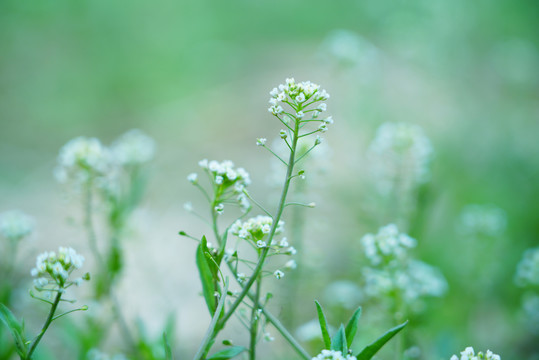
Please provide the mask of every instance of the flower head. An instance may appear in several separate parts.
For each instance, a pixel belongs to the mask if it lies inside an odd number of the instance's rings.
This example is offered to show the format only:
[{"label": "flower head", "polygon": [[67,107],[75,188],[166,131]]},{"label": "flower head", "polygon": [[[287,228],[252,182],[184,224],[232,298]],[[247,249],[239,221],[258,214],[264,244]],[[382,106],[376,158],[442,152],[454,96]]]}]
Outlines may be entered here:
[{"label": "flower head", "polygon": [[[78,281],[69,282],[68,279],[70,274],[76,269],[80,269],[84,262],[84,257],[71,248],[59,247],[58,253],[52,252],[45,252],[37,256],[36,263],[36,267],[31,270],[31,275],[38,278],[34,282],[39,291],[46,284],[56,284],[60,289]],[[87,275],[82,279],[88,279]]]},{"label": "flower head", "polygon": [[488,349],[486,353],[480,352],[479,351],[476,355],[473,347],[467,347],[466,349],[461,352],[460,353],[460,357],[456,356],[458,355],[454,355],[449,359],[452,360],[501,360],[501,357],[498,355],[489,350]]},{"label": "flower head", "polygon": [[320,354],[319,354],[315,357],[312,358],[312,360],[356,360],[356,357],[352,355],[346,354],[348,355],[343,355],[341,351],[329,350],[322,350]]},{"label": "flower head", "polygon": [[140,130],[136,129],[132,129],[121,136],[116,140],[115,140],[111,146],[111,152],[115,161],[124,165],[136,165],[146,163],[153,159],[155,152],[155,141],[150,137]]},{"label": "flower head", "polygon": [[0,214],[0,235],[8,239],[19,240],[29,235],[33,231],[34,227],[34,219],[30,216],[26,214],[21,211],[15,210],[11,210]]},{"label": "flower head", "polygon": [[88,181],[89,179],[105,175],[111,166],[111,155],[109,150],[101,144],[97,138],[78,137],[71,140],[62,147],[58,156],[58,164],[55,170],[55,176],[60,183],[73,182],[79,185]]}]

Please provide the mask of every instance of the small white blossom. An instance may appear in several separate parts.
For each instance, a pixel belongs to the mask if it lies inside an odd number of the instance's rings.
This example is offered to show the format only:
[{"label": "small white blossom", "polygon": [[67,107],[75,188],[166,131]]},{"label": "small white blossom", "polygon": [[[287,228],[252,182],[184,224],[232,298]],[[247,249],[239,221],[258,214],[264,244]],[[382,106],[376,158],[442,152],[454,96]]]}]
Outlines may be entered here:
[{"label": "small white blossom", "polygon": [[77,254],[75,250],[71,248],[59,247],[58,255],[54,252],[45,252],[37,256],[36,263],[36,267],[31,270],[31,275],[35,277],[39,276],[35,283],[41,285],[38,287],[43,287],[48,276],[61,288],[62,288],[68,284],[67,279],[73,270],[81,268],[85,258],[81,255]]},{"label": "small white blossom", "polygon": [[15,210],[11,210],[0,214],[0,235],[8,239],[19,240],[31,234],[34,228],[34,220],[31,216],[27,215],[21,211]]},{"label": "small white blossom", "polygon": [[264,146],[266,143],[267,139],[265,138],[257,138],[256,145],[259,146]]},{"label": "small white blossom", "polygon": [[264,335],[264,341],[269,342],[273,342],[275,339],[269,332],[265,332]]},{"label": "small white blossom", "polygon": [[283,272],[280,270],[276,270],[274,273],[275,278],[278,279],[280,279],[285,276],[284,272]]},{"label": "small white blossom", "polygon": [[319,145],[323,142],[323,138],[322,138],[319,136],[317,136],[315,140],[315,146]]},{"label": "small white blossom", "polygon": [[256,244],[258,248],[263,248],[267,247],[267,243],[265,241],[259,240],[258,240]]},{"label": "small white blossom", "polygon": [[287,269],[292,270],[297,268],[297,264],[295,260],[292,259],[288,261],[287,262],[284,267],[286,268],[284,269]]},{"label": "small white blossom", "polygon": [[287,138],[287,134],[285,130],[281,129],[279,135],[280,133],[280,137],[283,139],[286,139]]},{"label": "small white blossom", "polygon": [[198,182],[198,174],[196,173],[192,173],[187,176],[187,179],[190,183],[195,184]]},{"label": "small white blossom", "polygon": [[460,352],[460,359],[457,355],[453,355],[450,359],[451,360],[501,360],[501,357],[498,355],[489,350],[487,350],[486,354],[482,352],[478,352],[476,355],[473,347],[467,347],[464,351]]},{"label": "small white blossom", "polygon": [[109,150],[101,144],[99,140],[95,138],[78,137],[71,140],[62,147],[58,156],[58,164],[55,170],[55,177],[61,183],[74,182],[77,186],[86,182],[91,178],[105,175],[110,168],[112,163],[112,158]]},{"label": "small white blossom", "polygon": [[224,211],[224,204],[221,203],[217,205],[214,207],[214,211],[215,210],[217,214],[221,215]]},{"label": "small white blossom", "polygon": [[341,351],[329,350],[322,350],[320,354],[319,354],[315,357],[312,358],[312,360],[356,360],[356,357],[352,355],[348,354],[347,355],[343,355]]},{"label": "small white blossom", "polygon": [[121,164],[141,164],[146,163],[153,159],[155,152],[155,141],[150,137],[140,130],[136,129],[132,129],[121,136],[111,144],[111,151],[115,161],[119,162]]}]

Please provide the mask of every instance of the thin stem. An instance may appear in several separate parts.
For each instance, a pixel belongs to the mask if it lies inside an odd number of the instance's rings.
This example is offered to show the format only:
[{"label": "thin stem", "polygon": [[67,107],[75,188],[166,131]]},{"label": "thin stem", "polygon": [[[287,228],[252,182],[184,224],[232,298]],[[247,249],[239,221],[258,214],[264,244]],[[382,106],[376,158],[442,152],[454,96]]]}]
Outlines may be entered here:
[{"label": "thin stem", "polygon": [[43,326],[41,331],[33,341],[28,352],[26,356],[26,360],[30,360],[34,351],[53,320],[54,315],[56,311],[62,295],[62,292],[59,291],[56,296],[54,301],[51,306],[48,316]]},{"label": "thin stem", "polygon": [[[267,242],[271,244],[284,209],[287,196],[290,184],[290,177],[292,174],[294,167],[295,152],[296,150],[298,139],[299,123],[296,121],[293,139],[292,140],[292,150],[290,153],[289,161],[282,192],[278,207],[276,216],[274,218]],[[266,247],[262,252],[257,265],[251,277],[243,288],[242,291],[236,300],[229,309],[228,311],[219,322],[219,325],[223,326],[240,304],[243,299],[247,294],[250,288],[253,284],[261,270],[264,264],[265,259],[268,253],[270,248]]]},{"label": "thin stem", "polygon": [[210,324],[204,338],[197,351],[194,357],[194,360],[197,360],[205,358],[210,347],[211,342],[215,337],[217,332],[215,328],[224,305],[228,288],[229,283],[228,278],[225,279],[224,288],[221,297],[219,301],[215,312],[213,316]]},{"label": "thin stem", "polygon": [[262,278],[260,273],[256,282],[256,286],[255,295],[253,301],[253,307],[251,313],[250,341],[249,356],[249,360],[256,360],[256,348],[258,333],[258,326],[260,317],[259,308],[259,300],[261,288],[261,284]]},{"label": "thin stem", "polygon": [[268,147],[266,145],[262,145],[262,147],[266,149],[271,153],[286,166],[288,166],[288,165],[285,160],[284,160],[274,152]]},{"label": "thin stem", "polygon": [[85,209],[84,215],[85,217],[84,222],[87,232],[89,245],[93,255],[100,268],[104,268],[105,263],[98,249],[95,231],[94,230],[92,214],[93,209],[92,206],[93,197],[92,186],[92,182],[91,180],[86,184],[86,188]]},{"label": "thin stem", "polygon": [[245,190],[243,190],[243,192],[247,197],[250,200],[262,210],[267,215],[272,218],[274,217],[260,204],[254,199],[251,197],[249,193]]}]

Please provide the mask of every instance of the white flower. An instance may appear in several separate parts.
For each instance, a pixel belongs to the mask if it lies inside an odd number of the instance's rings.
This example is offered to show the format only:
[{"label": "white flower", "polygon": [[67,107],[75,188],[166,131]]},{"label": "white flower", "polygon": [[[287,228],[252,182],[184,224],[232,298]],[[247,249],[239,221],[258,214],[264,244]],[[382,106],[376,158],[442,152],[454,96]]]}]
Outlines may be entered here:
[{"label": "white flower", "polygon": [[285,130],[281,129],[279,133],[279,134],[282,139],[286,139],[287,138],[287,134]]},{"label": "white flower", "polygon": [[265,138],[257,138],[256,145],[259,146],[264,146],[266,143],[267,139]]},{"label": "white flower", "polygon": [[322,350],[320,354],[319,354],[315,357],[312,358],[312,360],[356,360],[356,357],[352,355],[347,354],[346,356],[343,355],[341,351],[329,350]]},{"label": "white flower", "polygon": [[280,279],[285,276],[284,272],[283,272],[280,270],[276,270],[274,273],[275,278],[278,279]]},{"label": "white flower", "polygon": [[271,342],[275,340],[275,339],[269,332],[265,332],[264,335],[264,341],[269,342]]},{"label": "white flower", "polygon": [[19,240],[29,235],[33,231],[34,227],[34,219],[21,211],[15,210],[0,213],[0,235],[8,239]]},{"label": "white flower", "polygon": [[318,111],[322,112],[327,110],[327,104],[323,103],[321,103],[317,108]]},{"label": "white flower", "polygon": [[286,268],[284,269],[287,269],[292,270],[297,268],[297,264],[295,260],[292,259],[288,261],[287,262],[284,267]]},{"label": "white flower", "polygon": [[121,164],[142,164],[148,162],[153,159],[155,152],[155,141],[150,137],[140,130],[136,129],[132,129],[124,134],[116,140],[115,140],[111,146],[111,151],[115,161],[119,162]]},{"label": "white flower", "polygon": [[190,183],[195,184],[198,182],[198,174],[196,173],[190,173],[187,177],[187,179]]},{"label": "white flower", "polygon": [[215,210],[217,214],[221,215],[224,211],[224,204],[221,203],[217,205],[214,207],[214,211]]},{"label": "white flower", "polygon": [[215,182],[217,185],[221,185],[223,182],[224,178],[222,176],[218,175],[215,178]]},{"label": "white flower", "polygon": [[55,170],[55,176],[59,182],[64,183],[71,181],[79,185],[87,181],[93,177],[105,175],[111,166],[112,162],[112,157],[109,150],[101,144],[99,140],[95,138],[78,137],[71,140],[61,148],[58,158],[58,164]]},{"label": "white flower", "polygon": [[203,159],[198,162],[198,164],[201,168],[206,169],[208,168],[208,161],[207,159]]},{"label": "white flower", "polygon": [[326,132],[328,129],[327,125],[324,123],[320,125],[318,129],[321,132]]},{"label": "white flower", "polygon": [[31,270],[31,275],[34,277],[40,276],[34,283],[40,288],[49,283],[47,277],[53,278],[52,279],[61,289],[68,284],[67,279],[73,270],[81,268],[85,258],[77,253],[73,248],[59,247],[58,255],[54,252],[45,252],[37,256],[36,261],[36,267]]},{"label": "white flower", "polygon": [[296,96],[295,100],[299,103],[301,103],[305,102],[306,98],[305,99],[305,94],[303,93],[301,93],[297,96]]},{"label": "white flower", "polygon": [[431,143],[419,126],[402,123],[385,123],[378,128],[375,138],[369,146],[367,153],[367,157],[369,162],[369,168],[379,192],[383,194],[388,194],[397,186],[404,191],[410,191],[418,185],[426,182],[429,178],[429,165],[433,153]]},{"label": "white flower", "polygon": [[300,111],[296,113],[296,117],[300,119],[304,117],[305,115],[306,114],[302,111]]},{"label": "white flower", "polygon": [[263,248],[267,247],[267,243],[265,241],[259,240],[258,240],[256,244],[258,248]]}]

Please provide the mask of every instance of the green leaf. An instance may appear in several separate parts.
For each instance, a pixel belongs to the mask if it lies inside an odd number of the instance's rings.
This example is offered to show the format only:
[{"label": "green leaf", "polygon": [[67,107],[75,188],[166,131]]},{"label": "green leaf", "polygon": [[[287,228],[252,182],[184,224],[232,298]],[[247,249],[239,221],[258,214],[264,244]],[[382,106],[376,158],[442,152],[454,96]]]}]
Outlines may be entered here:
[{"label": "green leaf", "polygon": [[348,346],[351,346],[352,344],[357,331],[358,323],[359,319],[361,315],[361,307],[357,307],[359,308],[356,310],[346,326],[345,330],[346,338]]},{"label": "green leaf", "polygon": [[340,351],[341,351],[341,353],[345,355],[348,353],[348,349],[345,331],[344,325],[341,324],[340,328],[339,329],[333,338],[331,342],[331,350]]},{"label": "green leaf", "polygon": [[26,340],[24,336],[24,326],[20,323],[17,320],[13,314],[4,304],[0,303],[0,319],[9,329],[14,339],[15,344],[17,352],[21,358],[25,358],[28,350]]},{"label": "green leaf", "polygon": [[357,360],[370,360],[388,341],[405,327],[408,323],[408,320],[402,324],[395,327],[389,330],[375,341],[366,347],[356,356]]},{"label": "green leaf", "polygon": [[209,360],[225,360],[230,359],[240,354],[246,350],[248,350],[244,347],[240,346],[234,346],[227,349],[218,352],[206,359]]},{"label": "green leaf", "polygon": [[319,321],[321,329],[321,331],[325,346],[326,349],[329,349],[331,345],[331,341],[327,326],[327,321],[322,308],[318,301],[315,300],[315,304],[316,304]]},{"label": "green leaf", "polygon": [[170,344],[167,337],[167,333],[165,331],[163,334],[163,338],[165,354],[165,359],[168,360],[173,360],[172,352]]},{"label": "green leaf", "polygon": [[204,236],[197,248],[196,255],[196,263],[198,268],[201,281],[202,285],[203,294],[210,313],[213,316],[217,307],[217,299],[215,296],[215,292],[214,277],[209,263],[206,257],[206,253],[208,252],[207,241]]}]

